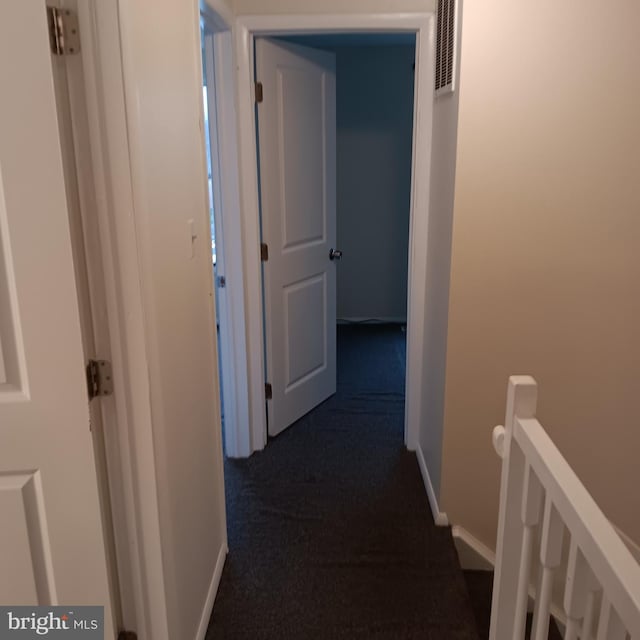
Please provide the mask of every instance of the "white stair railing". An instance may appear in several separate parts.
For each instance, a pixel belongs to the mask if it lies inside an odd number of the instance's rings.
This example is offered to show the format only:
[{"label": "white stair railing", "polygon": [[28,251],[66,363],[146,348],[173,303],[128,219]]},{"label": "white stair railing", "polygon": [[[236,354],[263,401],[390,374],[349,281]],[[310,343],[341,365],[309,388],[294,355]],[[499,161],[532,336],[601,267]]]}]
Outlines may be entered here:
[{"label": "white stair railing", "polygon": [[[493,434],[494,447],[502,458],[500,505],[491,619],[490,640],[520,640],[524,638],[531,577],[537,561],[537,581],[531,640],[547,640],[549,627],[553,583],[559,570],[565,572],[563,606],[566,617],[565,640],[640,640],[640,567],[614,529],[536,419],[537,384],[530,376],[512,376],[509,381],[505,427],[495,427]],[[568,561],[562,562],[563,548],[568,542]],[[637,497],[637,487],[632,487],[629,494]]]}]

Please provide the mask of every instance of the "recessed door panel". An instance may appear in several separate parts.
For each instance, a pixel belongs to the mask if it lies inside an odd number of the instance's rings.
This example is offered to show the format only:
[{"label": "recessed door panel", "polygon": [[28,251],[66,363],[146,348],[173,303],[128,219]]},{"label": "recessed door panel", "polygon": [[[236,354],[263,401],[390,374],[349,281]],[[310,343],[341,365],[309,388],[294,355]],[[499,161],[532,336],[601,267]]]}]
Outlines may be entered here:
[{"label": "recessed door panel", "polygon": [[326,367],[326,290],[324,273],[301,282],[284,288],[284,304],[287,323],[286,344],[287,381],[285,392],[290,392],[298,385],[307,382],[311,376],[321,373]]},{"label": "recessed door panel", "polygon": [[18,325],[15,283],[13,272],[13,266],[10,254],[10,243],[8,229],[8,214],[3,183],[3,175],[2,166],[0,166],[0,403],[9,393],[22,390],[21,373],[19,363],[19,354],[24,359],[23,345],[16,331]]},{"label": "recessed door panel", "polygon": [[324,70],[311,71],[284,66],[278,69],[278,79],[279,91],[278,102],[280,118],[279,127],[283,137],[280,144],[281,176],[283,184],[283,249],[297,248],[313,242],[323,241],[325,236],[325,191],[323,181],[317,178],[324,174]]},{"label": "recessed door panel", "polygon": [[52,604],[56,599],[51,560],[51,552],[44,514],[43,494],[38,472],[18,473],[0,474],[0,520],[3,524],[0,536],[0,575],[10,576],[12,580],[0,582],[0,600],[3,604],[24,605]]}]

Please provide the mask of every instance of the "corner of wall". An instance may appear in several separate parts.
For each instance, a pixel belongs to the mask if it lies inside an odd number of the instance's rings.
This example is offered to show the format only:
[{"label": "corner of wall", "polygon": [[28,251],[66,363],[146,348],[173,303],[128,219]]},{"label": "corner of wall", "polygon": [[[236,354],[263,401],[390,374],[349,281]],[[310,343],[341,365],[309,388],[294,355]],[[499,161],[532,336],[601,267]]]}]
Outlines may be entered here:
[{"label": "corner of wall", "polygon": [[458,525],[452,525],[452,535],[462,570],[476,570],[493,571],[495,564],[495,552],[485,545],[471,534],[464,528]]},{"label": "corner of wall", "polygon": [[447,345],[449,326],[449,302],[454,206],[457,162],[458,120],[460,93],[461,12],[462,0],[459,0],[458,21],[458,33],[456,47],[456,80],[454,92],[434,99],[433,111],[432,165],[430,179],[431,185],[427,242],[427,283],[425,321],[425,335],[423,361],[427,363],[423,394],[423,422],[419,439],[427,467],[431,474],[431,485],[437,498],[441,499],[441,480],[443,472],[445,409],[445,389],[447,362]]}]

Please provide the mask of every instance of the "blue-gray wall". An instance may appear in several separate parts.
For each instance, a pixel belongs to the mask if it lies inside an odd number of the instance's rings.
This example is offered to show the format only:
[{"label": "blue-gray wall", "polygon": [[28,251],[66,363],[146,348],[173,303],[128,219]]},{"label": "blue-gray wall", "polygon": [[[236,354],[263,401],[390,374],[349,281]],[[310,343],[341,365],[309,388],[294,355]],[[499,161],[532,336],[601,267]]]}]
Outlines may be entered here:
[{"label": "blue-gray wall", "polygon": [[413,118],[413,66],[416,48],[412,45],[335,47],[337,70],[337,223],[338,247],[343,250],[344,256],[338,268],[338,289],[337,308],[338,318],[372,318],[406,320],[407,276]]}]

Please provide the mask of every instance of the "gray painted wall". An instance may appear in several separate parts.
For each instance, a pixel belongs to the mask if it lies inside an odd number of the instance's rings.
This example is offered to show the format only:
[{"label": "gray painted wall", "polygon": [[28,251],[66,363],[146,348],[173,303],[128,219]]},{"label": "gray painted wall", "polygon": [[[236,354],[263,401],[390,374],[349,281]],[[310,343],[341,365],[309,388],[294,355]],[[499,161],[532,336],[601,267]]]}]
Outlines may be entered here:
[{"label": "gray painted wall", "polygon": [[376,318],[406,320],[407,272],[413,116],[413,65],[416,48],[412,45],[394,46],[334,47],[337,60],[337,226],[338,246],[345,254],[338,268],[337,318]]}]

